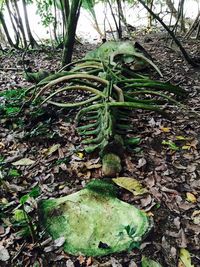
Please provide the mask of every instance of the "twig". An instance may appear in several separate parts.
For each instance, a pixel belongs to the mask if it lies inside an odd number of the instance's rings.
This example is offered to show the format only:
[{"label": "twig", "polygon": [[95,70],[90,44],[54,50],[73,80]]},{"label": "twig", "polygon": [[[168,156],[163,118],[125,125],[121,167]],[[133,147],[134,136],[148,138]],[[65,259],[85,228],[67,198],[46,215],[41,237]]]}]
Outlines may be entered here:
[{"label": "twig", "polygon": [[0,68],[1,71],[23,71],[23,68]]},{"label": "twig", "polygon": [[26,242],[24,242],[19,249],[15,256],[11,259],[11,263],[13,263],[16,258],[17,258],[22,251],[26,244]]}]

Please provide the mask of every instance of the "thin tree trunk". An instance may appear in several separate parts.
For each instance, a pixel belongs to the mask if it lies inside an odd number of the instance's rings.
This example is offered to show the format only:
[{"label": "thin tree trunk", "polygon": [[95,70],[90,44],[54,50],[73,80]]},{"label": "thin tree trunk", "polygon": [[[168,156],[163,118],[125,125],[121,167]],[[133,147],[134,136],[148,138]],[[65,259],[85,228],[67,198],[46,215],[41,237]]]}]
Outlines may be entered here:
[{"label": "thin tree trunk", "polygon": [[186,32],[185,38],[189,38],[196,29],[197,28],[200,21],[200,11],[197,16],[191,26],[187,33]]},{"label": "thin tree trunk", "polygon": [[149,8],[145,3],[144,0],[138,0],[147,10],[147,11],[151,13],[153,17],[159,21],[160,23],[166,30],[170,35],[176,44],[178,46],[184,57],[187,62],[194,67],[198,67],[200,66],[196,63],[194,61],[189,55],[185,49],[182,45],[181,43],[176,37],[173,31],[170,30],[168,26],[164,23],[162,19],[150,9]]},{"label": "thin tree trunk", "polygon": [[63,7],[63,11],[64,27],[64,31],[66,31],[68,25],[68,21],[70,13],[70,7],[69,0],[61,0]]},{"label": "thin tree trunk", "polygon": [[28,15],[27,11],[26,2],[25,0],[22,0],[22,2],[24,13],[25,22],[27,31],[28,38],[31,46],[33,48],[34,46],[38,46],[38,45],[33,36],[31,32],[30,26],[29,23]]},{"label": "thin tree trunk", "polygon": [[4,31],[8,42],[10,46],[15,48],[18,49],[18,48],[13,42],[11,38],[6,24],[4,18],[3,13],[4,12],[0,11],[0,21],[2,25]]},{"label": "thin tree trunk", "polygon": [[121,34],[120,29],[117,23],[115,15],[113,11],[111,2],[108,0],[108,2],[112,16],[114,21],[118,36],[119,39],[121,39],[122,35],[121,37],[122,32]]},{"label": "thin tree trunk", "polygon": [[[150,30],[152,27],[152,23],[153,17],[151,13],[148,13],[148,29]],[[152,11],[153,7],[153,1],[155,0],[148,0],[147,4],[148,2],[148,6]]]},{"label": "thin tree trunk", "polygon": [[122,39],[122,29],[121,22],[121,18],[123,15],[122,14],[123,12],[122,11],[121,0],[115,0],[117,1],[118,15],[118,27],[119,31],[118,35],[119,39]]},{"label": "thin tree trunk", "polygon": [[198,23],[196,36],[195,38],[197,39],[200,39],[200,19]]},{"label": "thin tree trunk", "polygon": [[5,46],[6,42],[6,41],[4,33],[3,33],[1,25],[0,26],[0,44],[4,44]]},{"label": "thin tree trunk", "polygon": [[175,7],[173,2],[170,0],[166,0],[166,3],[173,17],[177,20],[178,18],[178,13]]},{"label": "thin tree trunk", "polygon": [[181,21],[181,31],[185,33],[186,31],[185,21],[184,14],[184,6],[185,0],[181,0],[180,7],[181,17],[180,15]]},{"label": "thin tree trunk", "polygon": [[16,0],[13,0],[12,2],[14,10],[15,9],[17,17],[15,17],[15,20],[21,32],[24,45],[25,49],[27,46],[27,42],[24,28],[21,16],[19,10],[18,5]]},{"label": "thin tree trunk", "polygon": [[63,54],[62,59],[62,66],[64,66],[69,63],[70,63],[72,59],[73,49],[75,41],[75,37],[77,25],[80,13],[81,3],[82,5],[82,0],[73,0],[71,3],[70,11],[68,21],[64,42]]},{"label": "thin tree trunk", "polygon": [[186,31],[185,26],[183,13],[184,5],[184,1],[186,0],[180,0],[179,2],[179,6],[177,14],[177,19],[172,31],[174,31],[175,35],[177,33],[179,22],[180,20],[180,23],[181,31],[185,32]]},{"label": "thin tree trunk", "polygon": [[54,18],[55,16],[54,20],[53,27],[54,38],[57,43],[58,43],[57,32],[57,11],[56,4],[55,0],[53,1],[54,7]]},{"label": "thin tree trunk", "polygon": [[19,31],[17,29],[13,20],[13,15],[11,9],[10,10],[9,0],[6,0],[5,2],[8,12],[12,26],[15,34],[15,38],[16,46],[19,46],[19,42],[20,38]]}]

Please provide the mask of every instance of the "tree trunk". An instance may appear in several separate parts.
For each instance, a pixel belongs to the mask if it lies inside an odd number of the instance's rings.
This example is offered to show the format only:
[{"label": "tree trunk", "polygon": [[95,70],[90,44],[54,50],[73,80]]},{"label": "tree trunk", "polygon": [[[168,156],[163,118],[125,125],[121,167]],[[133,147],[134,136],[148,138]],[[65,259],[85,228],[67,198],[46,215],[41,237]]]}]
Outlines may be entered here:
[{"label": "tree trunk", "polygon": [[159,21],[161,25],[162,25],[172,38],[176,44],[178,46],[184,57],[187,62],[194,67],[198,67],[200,66],[196,63],[194,61],[189,55],[182,45],[181,43],[176,37],[173,31],[170,30],[168,26],[164,23],[162,19],[150,9],[149,8],[145,3],[144,0],[138,0],[147,10],[147,11],[151,13],[154,18]]},{"label": "tree trunk", "polygon": [[186,32],[185,38],[189,38],[196,29],[197,28],[199,23],[200,23],[200,12],[199,12],[196,18],[192,24],[190,28],[187,33]]},{"label": "tree trunk", "polygon": [[15,17],[15,20],[17,24],[19,29],[20,29],[22,36],[23,42],[25,49],[27,46],[27,42],[24,28],[21,16],[19,10],[18,5],[16,0],[13,0],[12,2],[14,10],[15,9],[17,17]]},{"label": "tree trunk", "polygon": [[1,44],[6,45],[6,41],[4,33],[3,33],[1,25],[0,26],[0,45],[1,49],[3,49],[1,45]]},{"label": "tree trunk", "polygon": [[3,13],[4,12],[0,11],[0,22],[3,28],[8,42],[10,46],[18,49],[18,48],[13,42],[11,38],[6,24],[4,18]]},{"label": "tree trunk", "polygon": [[166,0],[166,3],[173,17],[177,20],[178,18],[178,13],[175,7],[173,2],[170,0]]},{"label": "tree trunk", "polygon": [[68,23],[65,35],[64,42],[62,61],[62,66],[64,66],[69,63],[71,62],[73,51],[73,46],[74,48],[76,30],[79,17],[80,13],[81,3],[82,5],[82,0],[73,0],[71,3],[70,11],[68,21]]},{"label": "tree trunk", "polygon": [[108,2],[112,16],[114,21],[118,36],[119,40],[120,39],[122,38],[122,32],[119,26],[118,25],[115,15],[113,11],[112,5],[110,1],[111,0],[108,0]]},{"label": "tree trunk", "polygon": [[15,35],[15,40],[16,44],[14,45],[19,46],[19,42],[20,38],[19,31],[17,29],[13,20],[13,15],[11,9],[10,10],[9,0],[6,0],[5,2],[8,12],[10,19]]},{"label": "tree trunk", "polygon": [[122,39],[122,33],[121,18],[123,17],[123,13],[121,4],[121,0],[117,0],[118,15],[118,28],[119,32],[118,35],[119,39]]},{"label": "tree trunk", "polygon": [[181,31],[185,33],[186,31],[185,21],[184,12],[184,6],[185,0],[181,0],[180,5],[180,12],[181,26]]},{"label": "tree trunk", "polygon": [[68,21],[70,13],[70,7],[69,0],[61,0],[63,8],[63,15],[64,29],[64,33],[66,30],[68,25]]},{"label": "tree trunk", "polygon": [[[152,27],[152,23],[153,17],[151,13],[148,13],[148,24],[147,28],[150,30]],[[153,1],[155,0],[148,0],[147,3],[149,8],[152,10],[153,6]]]},{"label": "tree trunk", "polygon": [[57,43],[58,43],[57,30],[57,23],[58,25],[57,20],[57,11],[56,4],[55,0],[53,1],[54,11],[54,15],[55,19],[54,17],[53,30],[54,38]]},{"label": "tree trunk", "polygon": [[33,48],[34,46],[38,46],[38,45],[33,36],[31,32],[30,26],[29,23],[28,15],[27,11],[26,2],[25,0],[22,0],[22,2],[24,13],[25,22],[27,31],[28,38],[31,46]]},{"label": "tree trunk", "polygon": [[198,23],[196,36],[195,38],[197,39],[200,39],[200,19]]}]

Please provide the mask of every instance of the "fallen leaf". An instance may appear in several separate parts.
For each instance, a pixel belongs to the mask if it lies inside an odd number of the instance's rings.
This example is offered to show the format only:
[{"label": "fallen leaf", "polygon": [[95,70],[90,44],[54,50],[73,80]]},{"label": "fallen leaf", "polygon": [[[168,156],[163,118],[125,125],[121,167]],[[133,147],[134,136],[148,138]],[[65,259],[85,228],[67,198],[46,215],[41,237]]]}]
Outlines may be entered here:
[{"label": "fallen leaf", "polygon": [[190,150],[191,146],[189,145],[185,145],[181,147],[183,148],[181,149],[186,150]]},{"label": "fallen leaf", "polygon": [[74,266],[73,262],[69,259],[68,261],[67,259],[66,266],[67,267],[74,267]]},{"label": "fallen leaf", "polygon": [[184,248],[188,247],[187,246],[188,241],[186,237],[186,235],[182,227],[179,232],[180,236],[180,240],[179,247]]},{"label": "fallen leaf", "polygon": [[102,167],[102,164],[99,163],[95,164],[89,161],[90,162],[86,162],[85,165],[87,169],[97,169]]},{"label": "fallen leaf", "polygon": [[144,164],[145,166],[147,162],[145,158],[140,158],[138,161],[137,169],[138,168],[140,168],[144,166]]},{"label": "fallen leaf", "polygon": [[142,267],[163,267],[159,264],[161,263],[159,263],[144,256],[142,256],[142,263],[141,261]]},{"label": "fallen leaf", "polygon": [[31,165],[35,163],[35,161],[28,158],[23,158],[17,161],[12,163],[12,165],[17,166],[26,166]]},{"label": "fallen leaf", "polygon": [[4,227],[1,225],[0,226],[0,235],[3,235],[5,231]]},{"label": "fallen leaf", "polygon": [[148,190],[142,186],[140,182],[133,178],[129,177],[118,177],[120,178],[116,178],[112,179],[114,183],[121,187],[126,189],[127,190],[131,192],[135,195],[140,195],[144,194],[148,192]]},{"label": "fallen leaf", "polygon": [[198,141],[199,140],[195,139],[193,141],[188,143],[187,145],[191,146],[189,147],[192,148],[195,150],[197,149]]},{"label": "fallen leaf", "polygon": [[56,238],[58,239],[54,240],[52,244],[44,248],[44,251],[47,252],[53,251],[58,248],[62,246],[64,244],[65,240],[65,238],[63,237],[59,237],[61,238]]},{"label": "fallen leaf", "polygon": [[57,151],[60,147],[60,144],[56,144],[54,145],[53,145],[47,149],[44,150],[44,154],[47,156],[51,155],[52,154]]},{"label": "fallen leaf", "polygon": [[196,165],[194,164],[190,164],[192,165],[188,165],[186,171],[186,172],[191,173],[195,171],[196,169]]},{"label": "fallen leaf", "polygon": [[148,194],[145,198],[144,196],[141,200],[140,199],[142,208],[146,207],[151,204],[152,200],[152,198],[150,194]]},{"label": "fallen leaf", "polygon": [[7,190],[11,192],[20,192],[24,190],[24,187],[16,185],[17,184],[10,184],[9,182],[5,181],[3,184],[3,185],[6,189]]},{"label": "fallen leaf", "polygon": [[89,257],[86,262],[86,266],[90,266],[91,265],[93,261],[92,257]]},{"label": "fallen leaf", "polygon": [[65,241],[65,237],[61,237],[59,238],[55,240],[54,239],[54,244],[53,245],[57,247],[61,247],[64,243]]},{"label": "fallen leaf", "polygon": [[179,150],[179,148],[175,143],[170,140],[168,141],[165,140],[163,141],[162,142],[163,145],[168,145],[171,150],[176,150],[174,151]]},{"label": "fallen leaf", "polygon": [[165,127],[160,127],[160,129],[162,132],[166,132],[167,133],[171,131],[171,128]]},{"label": "fallen leaf", "polygon": [[178,267],[193,267],[195,266],[191,264],[191,258],[190,254],[188,250],[184,248],[182,248],[180,249],[180,253],[179,258],[180,256]]},{"label": "fallen leaf", "polygon": [[183,136],[181,135],[177,135],[176,137],[176,141],[177,140],[183,141],[181,140],[185,141],[183,140],[188,140],[188,137]]},{"label": "fallen leaf", "polygon": [[84,262],[85,264],[85,256],[84,258],[81,254],[78,258],[79,263],[81,266]]},{"label": "fallen leaf", "polygon": [[191,218],[193,219],[193,223],[199,225],[200,225],[200,210],[195,210],[192,214]]},{"label": "fallen leaf", "polygon": [[111,257],[110,262],[111,266],[114,267],[122,267],[122,265],[118,260],[113,257]]},{"label": "fallen leaf", "polygon": [[195,203],[197,202],[197,199],[194,194],[193,194],[189,192],[187,192],[186,195],[186,199],[188,202]]},{"label": "fallen leaf", "polygon": [[77,155],[80,159],[83,159],[84,158],[84,154],[82,152],[78,152]]},{"label": "fallen leaf", "polygon": [[4,246],[0,245],[0,261],[3,261],[4,262],[10,259],[10,256],[8,251]]},{"label": "fallen leaf", "polygon": [[0,150],[5,148],[5,147],[4,143],[0,142]]},{"label": "fallen leaf", "polygon": [[137,265],[134,260],[131,260],[128,266],[129,267],[137,267]]}]

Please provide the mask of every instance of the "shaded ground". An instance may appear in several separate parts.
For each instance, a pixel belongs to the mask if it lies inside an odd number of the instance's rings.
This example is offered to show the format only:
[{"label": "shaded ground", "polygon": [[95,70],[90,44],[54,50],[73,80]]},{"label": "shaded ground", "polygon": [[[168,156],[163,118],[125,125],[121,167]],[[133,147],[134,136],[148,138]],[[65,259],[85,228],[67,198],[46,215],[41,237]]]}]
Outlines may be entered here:
[{"label": "shaded ground", "polygon": [[[197,114],[189,112],[184,113],[177,108],[170,111],[170,118],[164,118],[152,112],[137,111],[132,114],[132,124],[136,136],[140,136],[143,140],[137,152],[127,152],[124,157],[124,169],[121,176],[131,176],[141,181],[148,189],[149,193],[140,197],[135,197],[127,191],[123,190],[119,191],[120,198],[148,212],[154,221],[154,227],[149,236],[145,239],[140,248],[132,251],[100,258],[71,257],[62,251],[62,247],[58,248],[53,247],[51,241],[39,228],[35,231],[40,233],[39,243],[30,238],[21,238],[17,233],[24,228],[13,219],[14,211],[20,208],[19,203],[20,198],[31,191],[31,189],[38,185],[41,191],[36,201],[28,202],[29,211],[33,224],[37,221],[37,200],[52,197],[59,197],[79,190],[92,178],[98,178],[102,176],[98,157],[87,156],[83,153],[80,146],[80,141],[73,124],[76,111],[57,109],[50,106],[42,108],[27,107],[17,116],[12,115],[13,110],[0,110],[0,198],[1,218],[0,233],[0,241],[9,254],[10,259],[6,262],[0,262],[0,266],[25,266],[99,266],[103,267],[112,266],[140,266],[141,256],[145,255],[160,262],[164,266],[178,266],[180,248],[187,248],[191,255],[192,261],[195,267],[200,265],[200,158],[199,154],[200,118]],[[185,101],[189,110],[200,114],[200,70],[192,68],[185,63],[179,54],[168,47],[166,40],[157,35],[152,35],[148,38],[140,37],[145,48],[153,57],[163,73],[165,81],[170,79],[173,84],[178,84],[189,92],[189,96]],[[0,59],[0,92],[11,89],[19,89],[29,85],[23,78],[21,60],[22,54],[14,53],[2,55]],[[61,52],[48,51],[50,53],[40,53],[36,52],[27,56],[31,61],[31,66],[36,70],[41,68],[48,69],[59,69]],[[195,41],[190,41],[183,44],[194,55],[199,56],[200,44]],[[82,45],[76,46],[76,55],[79,59],[92,46]],[[27,158],[33,161],[31,165],[23,166],[16,166],[12,164],[21,158]],[[0,105],[8,104],[9,100],[4,97],[0,97]],[[163,140],[173,142],[174,145],[162,145]],[[7,68],[19,68],[18,72]],[[51,148],[57,144],[55,151]]]}]

